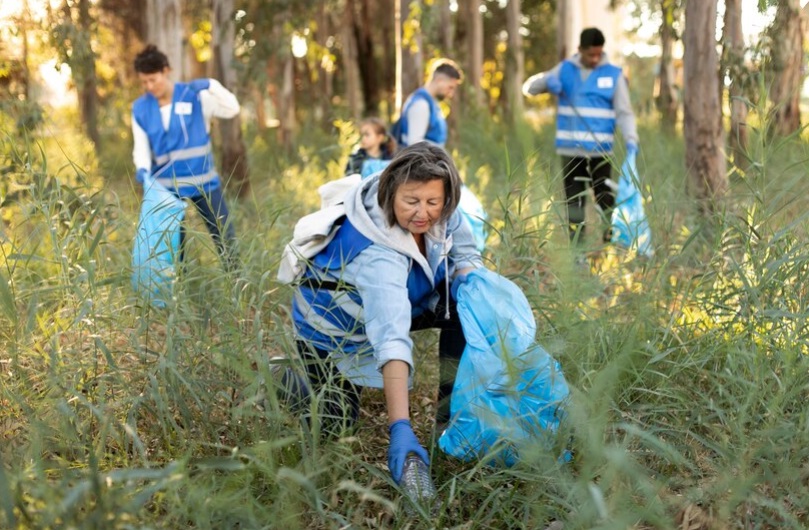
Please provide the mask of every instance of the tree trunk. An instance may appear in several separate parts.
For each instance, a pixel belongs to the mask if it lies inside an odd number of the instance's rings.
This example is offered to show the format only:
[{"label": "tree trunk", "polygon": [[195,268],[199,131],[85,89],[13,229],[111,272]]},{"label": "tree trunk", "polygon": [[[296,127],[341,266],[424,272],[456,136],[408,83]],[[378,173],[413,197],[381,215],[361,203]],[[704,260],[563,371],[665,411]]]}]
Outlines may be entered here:
[{"label": "tree trunk", "polygon": [[403,55],[402,44],[403,40],[402,33],[403,29],[402,24],[402,1],[408,0],[394,0],[394,29],[395,51],[395,76],[394,105],[395,109],[394,118],[400,116],[404,99],[403,94]]},{"label": "tree trunk", "polygon": [[328,49],[328,43],[329,39],[332,34],[332,23],[330,13],[325,2],[319,4],[316,21],[317,25],[317,29],[315,36],[318,45],[322,52],[319,63],[318,72],[318,85],[319,97],[315,97],[315,117],[322,125],[327,129],[332,120],[332,106],[334,67],[332,63],[324,63],[325,55],[331,53]]},{"label": "tree trunk", "polygon": [[802,45],[803,41],[801,18],[801,8],[799,0],[780,0],[778,5],[774,22],[770,33],[773,41],[771,56],[774,79],[769,98],[776,107],[774,113],[774,132],[779,135],[786,136],[800,130],[800,116],[799,101],[802,78],[801,68],[803,55]]},{"label": "tree trunk", "polygon": [[358,65],[364,100],[365,113],[377,114],[379,105],[379,91],[377,62],[374,53],[374,44],[371,30],[373,22],[371,18],[371,12],[368,0],[360,0],[360,8],[359,17],[354,17],[354,33],[356,41]]},{"label": "tree trunk", "polygon": [[[212,19],[212,42],[214,65],[216,76],[225,87],[237,93],[241,97],[246,96],[237,92],[238,81],[236,72],[233,66],[235,34],[233,20],[234,7],[233,0],[213,0]],[[226,188],[235,191],[238,197],[243,197],[247,195],[250,186],[246,147],[242,136],[240,115],[230,119],[219,119],[218,123],[222,145],[222,158],[221,162],[222,176]]]},{"label": "tree trunk", "polygon": [[662,21],[660,31],[661,47],[660,70],[658,80],[659,92],[657,98],[657,108],[661,115],[661,125],[667,132],[673,132],[676,125],[679,100],[675,87],[672,47],[675,36],[674,30],[675,0],[661,0]]},{"label": "tree trunk", "polygon": [[452,26],[453,26],[449,0],[436,0],[436,7],[438,11],[438,17],[439,21],[438,28],[438,37],[437,41],[441,46],[441,53],[445,56],[453,56],[452,36],[453,34]]},{"label": "tree trunk", "polygon": [[403,95],[410,94],[422,85],[424,80],[424,60],[422,52],[423,46],[423,39],[421,29],[420,13],[422,9],[421,0],[400,0],[401,4],[402,36],[401,48],[402,52],[402,78],[401,85]]},{"label": "tree trunk", "polygon": [[251,93],[255,108],[256,116],[256,128],[261,136],[267,129],[267,115],[265,103],[265,92],[257,83],[251,83]]},{"label": "tree trunk", "polygon": [[[265,66],[265,77],[268,81],[265,88],[259,91],[262,95],[262,99],[266,96],[270,103],[270,113],[265,122],[268,126],[276,129],[276,140],[280,146],[282,143],[280,123],[281,118],[280,93],[279,86],[277,82],[282,77],[280,73],[282,67],[281,58],[276,54],[271,54],[267,59]],[[278,38],[281,28],[276,26],[273,30],[273,38]]]},{"label": "tree trunk", "polygon": [[483,74],[483,19],[480,9],[480,0],[467,0],[468,34],[467,40],[468,46],[468,55],[467,74],[472,91],[474,104],[479,107],[484,105],[484,95],[481,85],[481,81]]},{"label": "tree trunk", "polygon": [[377,18],[382,37],[383,60],[380,68],[384,81],[383,86],[388,104],[387,109],[387,118],[389,122],[393,120],[394,116],[399,110],[395,100],[396,96],[398,63],[397,64],[398,37],[391,39],[391,35],[397,36],[396,17],[398,0],[383,0],[376,4],[380,14]]},{"label": "tree trunk", "polygon": [[186,57],[183,45],[183,36],[182,9],[181,0],[146,0],[145,16],[146,20],[146,38],[147,42],[156,46],[167,56],[176,80],[186,80],[188,73],[186,69]]},{"label": "tree trunk", "polygon": [[684,102],[684,133],[686,145],[686,165],[689,172],[689,191],[697,200],[702,213],[708,214],[714,211],[716,204],[725,194],[728,186],[725,159],[723,153],[722,115],[719,98],[718,79],[718,62],[715,39],[717,12],[717,0],[702,0],[698,2],[687,2],[686,7],[684,70],[685,97]]},{"label": "tree trunk", "polygon": [[[85,132],[94,145],[97,154],[101,148],[101,143],[98,125],[98,103],[97,80],[95,61],[95,54],[92,49],[92,40],[93,22],[90,12],[90,0],[78,0],[78,25],[76,26],[77,34],[71,41],[71,50],[69,64],[71,68],[73,78],[78,90],[78,100],[81,117]],[[66,1],[63,8],[66,23],[72,24],[72,15],[70,6]]]},{"label": "tree trunk", "polygon": [[288,153],[292,153],[294,134],[297,128],[294,87],[295,67],[295,58],[288,49],[286,55],[283,59],[283,76],[278,109],[280,125],[280,137],[282,145]]},{"label": "tree trunk", "polygon": [[746,121],[747,117],[747,106],[744,94],[744,77],[746,73],[746,67],[744,63],[744,41],[741,24],[742,16],[741,0],[726,0],[724,28],[723,30],[724,66],[722,70],[726,71],[731,83],[729,89],[729,97],[731,117],[730,132],[730,148],[733,158],[733,162],[736,167],[743,170],[747,169],[749,159],[747,154],[748,134]]},{"label": "tree trunk", "polygon": [[521,0],[509,0],[506,9],[506,27],[508,35],[508,40],[506,54],[505,79],[506,109],[506,117],[513,125],[523,115],[523,98],[521,89],[524,76],[524,56],[522,38],[520,33],[522,12],[521,14]]},{"label": "tree trunk", "polygon": [[28,29],[32,24],[32,19],[28,0],[23,0],[23,7],[18,26],[22,43],[22,77],[21,81],[22,85],[22,94],[26,102],[30,102],[31,90],[31,78],[30,55]]},{"label": "tree trunk", "polygon": [[561,62],[571,55],[573,50],[568,49],[568,45],[571,29],[572,14],[571,11],[572,7],[568,5],[568,0],[557,0],[557,44],[558,58]]},{"label": "tree trunk", "polygon": [[358,54],[355,37],[353,29],[355,17],[354,0],[346,0],[342,33],[343,39],[343,58],[348,106],[352,117],[355,121],[359,121],[362,116],[362,106],[360,90],[360,79]]}]

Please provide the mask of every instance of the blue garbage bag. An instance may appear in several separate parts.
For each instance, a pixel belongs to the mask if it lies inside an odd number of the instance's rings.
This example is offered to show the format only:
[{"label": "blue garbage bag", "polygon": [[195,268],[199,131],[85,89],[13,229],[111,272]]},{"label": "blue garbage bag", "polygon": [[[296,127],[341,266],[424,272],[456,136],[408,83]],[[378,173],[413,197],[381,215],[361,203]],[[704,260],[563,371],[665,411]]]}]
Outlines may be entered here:
[{"label": "blue garbage bag", "polygon": [[[457,286],[457,307],[467,344],[460,361],[450,404],[451,422],[439,439],[439,447],[447,454],[466,461],[479,459],[494,449],[501,451],[493,461],[510,467],[518,460],[520,449],[538,444],[549,448],[565,415],[565,405],[569,389],[558,362],[535,342],[536,325],[530,305],[519,287],[503,276],[485,269],[478,269],[468,274],[467,281]],[[570,454],[558,455],[566,460]]]},{"label": "blue garbage bag", "polygon": [[460,212],[470,225],[478,251],[484,252],[487,236],[486,223],[487,215],[480,201],[474,193],[464,184],[461,189],[461,195],[458,207]]},{"label": "blue garbage bag", "polygon": [[179,258],[180,246],[180,225],[185,213],[186,203],[180,199],[150,176],[145,176],[143,184],[144,191],[134,243],[132,258],[132,288],[156,307],[165,307],[167,302],[171,297],[171,291],[175,274],[175,262]]},{"label": "blue garbage bag", "polygon": [[653,252],[651,241],[651,233],[645,212],[641,195],[633,180],[637,177],[636,155],[632,153],[627,155],[622,167],[619,181],[615,207],[612,213],[612,242],[636,251],[638,255],[651,256]]}]

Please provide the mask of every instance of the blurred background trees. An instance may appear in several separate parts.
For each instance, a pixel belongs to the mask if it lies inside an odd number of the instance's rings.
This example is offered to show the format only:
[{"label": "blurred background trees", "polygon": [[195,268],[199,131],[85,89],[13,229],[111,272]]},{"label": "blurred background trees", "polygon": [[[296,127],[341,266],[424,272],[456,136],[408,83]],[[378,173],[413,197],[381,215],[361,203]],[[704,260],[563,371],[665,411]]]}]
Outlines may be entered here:
[{"label": "blurred background trees", "polygon": [[[800,0],[755,2],[755,13],[773,13],[771,27],[755,42],[745,42],[740,29],[743,5],[749,10],[750,1],[732,0],[715,2],[700,31],[687,26],[684,0],[605,0],[601,2],[566,0],[23,0],[15,10],[4,6],[0,36],[0,91],[4,93],[3,113],[19,130],[33,131],[40,122],[44,88],[38,92],[31,86],[47,86],[49,81],[37,78],[40,66],[50,61],[69,76],[81,129],[105,165],[117,150],[116,173],[125,168],[130,102],[141,92],[131,66],[134,55],[147,43],[155,43],[168,54],[177,80],[214,75],[235,91],[244,107],[242,117],[220,124],[217,137],[223,176],[239,194],[247,190],[249,145],[257,138],[289,155],[299,146],[328,135],[337,137],[335,122],[373,115],[395,120],[405,97],[422,83],[430,60],[447,55],[460,63],[466,72],[461,94],[452,103],[450,121],[459,129],[459,117],[484,114],[493,120],[511,124],[526,116],[520,88],[526,74],[544,70],[575,51],[573,43],[584,25],[608,26],[607,48],[613,61],[626,66],[638,114],[659,120],[661,131],[677,132],[683,98],[694,108],[712,97],[712,118],[731,140],[734,166],[743,168],[747,112],[752,106],[767,107],[773,118],[772,134],[787,135],[800,129],[800,92],[804,77],[803,20]],[[686,163],[689,168],[710,167],[693,159],[700,141],[686,126],[686,141],[692,145]],[[694,64],[706,56],[688,51],[714,49],[721,40],[723,52],[716,62]],[[626,43],[654,48],[654,53],[626,52]],[[717,164],[713,176],[718,191],[727,177]],[[529,108],[552,107],[552,100],[539,98]],[[717,140],[717,156],[725,157],[725,140]],[[699,88],[689,95],[689,86],[711,87],[712,95]],[[700,182],[709,177],[694,168]],[[640,26],[655,28],[646,37]],[[690,9],[708,9],[703,3]]]}]

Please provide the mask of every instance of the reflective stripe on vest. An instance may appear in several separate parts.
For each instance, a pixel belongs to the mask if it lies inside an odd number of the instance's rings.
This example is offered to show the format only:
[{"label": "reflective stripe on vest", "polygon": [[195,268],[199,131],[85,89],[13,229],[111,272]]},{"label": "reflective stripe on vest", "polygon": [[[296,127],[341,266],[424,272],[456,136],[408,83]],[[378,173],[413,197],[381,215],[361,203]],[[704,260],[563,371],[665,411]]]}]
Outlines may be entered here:
[{"label": "reflective stripe on vest", "polygon": [[[338,347],[348,354],[367,348],[362,300],[354,286],[343,282],[340,276],[346,265],[373,243],[345,219],[331,243],[311,261],[311,265],[304,274],[304,279],[297,287],[293,300],[293,320],[299,337],[328,352]],[[434,291],[433,285],[444,280],[445,274],[444,262],[441,262],[433,282],[429,280],[421,266],[413,264],[407,277],[407,290],[412,309],[411,318],[424,313],[423,305]]]},{"label": "reflective stripe on vest", "polygon": [[313,259],[304,274],[304,281],[297,287],[293,300],[293,319],[299,337],[322,349],[330,351],[337,348],[349,353],[358,351],[361,346],[367,342],[362,315],[362,302],[354,286],[343,282],[340,276],[346,264],[350,262],[361,252],[371,245],[372,241],[361,233],[345,218],[332,241]]},{"label": "reflective stripe on vest", "polygon": [[219,179],[213,164],[212,149],[201,102],[197,92],[189,89],[187,84],[175,83],[170,117],[168,127],[164,128],[158,101],[150,94],[143,95],[133,104],[133,115],[137,122],[146,133],[149,140],[153,160],[152,175],[163,185],[175,191],[182,196],[193,196],[218,185]]},{"label": "reflective stripe on vest", "polygon": [[574,108],[570,106],[560,106],[558,109],[558,113],[566,116],[580,116],[588,118],[600,118],[613,119],[617,116],[613,109],[595,108]]},{"label": "reflective stripe on vest", "polygon": [[156,180],[164,186],[176,189],[186,187],[200,187],[215,180],[219,175],[214,171],[210,171],[201,175],[197,175],[189,177],[158,177]]},{"label": "reflective stripe on vest", "polygon": [[177,149],[163,155],[154,157],[154,162],[158,165],[163,165],[170,161],[174,161],[187,160],[203,156],[208,156],[213,151],[210,142],[203,146],[181,149]]},{"label": "reflective stripe on vest", "polygon": [[560,78],[563,88],[563,93],[559,101],[557,120],[556,147],[561,148],[582,150],[587,152],[600,153],[610,152],[613,146],[616,121],[616,115],[612,104],[616,86],[622,73],[620,68],[608,64],[594,68],[586,80],[582,81],[580,67],[570,61],[565,61],[560,70]]}]

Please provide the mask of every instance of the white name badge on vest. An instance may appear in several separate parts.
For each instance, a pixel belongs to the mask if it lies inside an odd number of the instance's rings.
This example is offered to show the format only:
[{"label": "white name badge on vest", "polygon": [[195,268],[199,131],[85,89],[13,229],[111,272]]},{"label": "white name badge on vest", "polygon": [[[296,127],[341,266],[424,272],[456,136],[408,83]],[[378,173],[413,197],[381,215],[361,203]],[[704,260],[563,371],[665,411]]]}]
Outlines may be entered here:
[{"label": "white name badge on vest", "polygon": [[175,102],[175,113],[178,115],[191,115],[192,111],[192,104],[189,102]]},{"label": "white name badge on vest", "polygon": [[613,88],[613,78],[611,77],[598,77],[597,80],[597,84],[598,88],[603,89],[609,89]]}]

